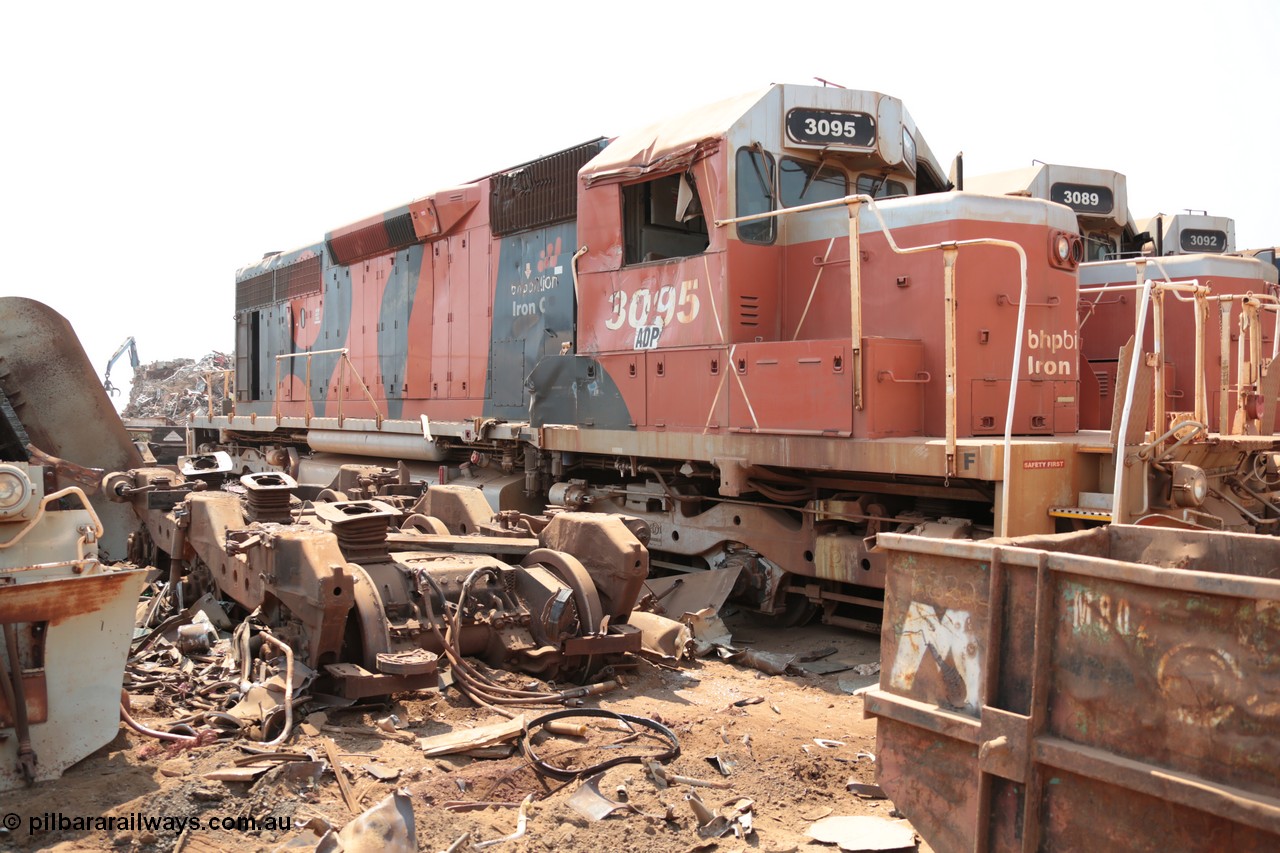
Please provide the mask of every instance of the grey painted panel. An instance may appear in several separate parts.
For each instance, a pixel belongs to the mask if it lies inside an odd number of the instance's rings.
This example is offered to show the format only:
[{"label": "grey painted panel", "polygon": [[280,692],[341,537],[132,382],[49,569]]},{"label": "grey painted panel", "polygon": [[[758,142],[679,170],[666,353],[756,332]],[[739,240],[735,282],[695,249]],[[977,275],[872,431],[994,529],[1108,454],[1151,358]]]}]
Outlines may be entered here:
[{"label": "grey painted panel", "polygon": [[[572,222],[504,237],[497,246],[489,370],[486,386],[485,415],[520,421],[528,417],[529,405],[525,371],[544,357],[558,355],[574,338],[574,298],[571,259],[576,246],[576,227]],[[517,342],[522,356],[516,360]]]},{"label": "grey painted panel", "polygon": [[634,422],[616,384],[596,360],[587,356],[556,355],[544,358],[534,367],[529,378],[532,396],[529,414],[531,425],[537,427],[553,424],[577,425],[607,429],[633,429]]}]

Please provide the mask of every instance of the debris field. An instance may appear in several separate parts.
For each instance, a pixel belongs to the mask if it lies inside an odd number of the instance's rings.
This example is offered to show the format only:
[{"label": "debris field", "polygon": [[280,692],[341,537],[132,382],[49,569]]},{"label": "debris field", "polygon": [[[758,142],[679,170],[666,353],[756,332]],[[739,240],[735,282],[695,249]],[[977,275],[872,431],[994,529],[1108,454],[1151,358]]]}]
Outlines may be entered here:
[{"label": "debris field", "polygon": [[[0,831],[0,846],[19,849],[181,851],[319,850],[746,851],[916,849],[916,836],[875,784],[874,720],[864,720],[856,690],[878,682],[878,638],[817,626],[776,630],[728,617],[735,648],[757,651],[784,670],[776,676],[711,655],[677,665],[634,657],[615,666],[614,691],[550,714],[543,708],[527,709],[513,721],[477,706],[451,686],[359,702],[308,694],[306,668],[298,664],[287,704],[283,662],[268,648],[251,661],[249,690],[242,698],[237,643],[219,607],[206,599],[188,625],[137,633],[125,677],[130,717],[143,729],[198,737],[161,741],[122,725],[115,740],[55,781],[7,793],[5,809],[24,819],[17,831]],[[488,675],[514,688],[547,687],[529,676],[493,670]],[[76,816],[117,817],[114,829],[74,828]]]}]

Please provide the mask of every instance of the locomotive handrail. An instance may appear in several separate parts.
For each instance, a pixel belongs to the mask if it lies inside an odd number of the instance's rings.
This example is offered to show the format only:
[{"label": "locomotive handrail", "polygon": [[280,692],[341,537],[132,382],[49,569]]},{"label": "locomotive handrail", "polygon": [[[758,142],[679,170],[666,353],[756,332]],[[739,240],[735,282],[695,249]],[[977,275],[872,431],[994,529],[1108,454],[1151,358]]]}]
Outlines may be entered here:
[{"label": "locomotive handrail", "polygon": [[845,205],[850,211],[849,238],[850,247],[851,343],[855,361],[853,372],[855,409],[863,409],[861,387],[862,361],[861,342],[862,338],[860,264],[853,261],[859,257],[860,221],[858,210],[864,203],[870,208],[891,250],[897,254],[910,254],[938,250],[944,251],[944,315],[946,367],[945,387],[947,412],[945,477],[955,475],[957,439],[957,401],[955,322],[955,263],[960,247],[983,245],[1008,248],[1018,253],[1020,282],[1017,326],[1004,437],[1002,478],[1006,490],[1001,500],[1001,531],[1008,529],[1009,497],[1007,492],[1012,462],[1012,432],[1026,323],[1026,304],[1028,295],[1027,258],[1025,249],[1015,241],[993,238],[980,238],[936,243],[904,248],[897,245],[874,199],[868,195],[856,194],[841,198],[732,218],[713,220],[716,227]]},{"label": "locomotive handrail", "polygon": [[[1108,292],[1120,293],[1144,290],[1149,283],[1154,298],[1150,302],[1154,315],[1154,354],[1158,363],[1162,363],[1164,329],[1163,296],[1171,293],[1177,301],[1201,303],[1210,297],[1211,289],[1196,279],[1173,281],[1167,278],[1162,281],[1144,278],[1147,259],[1138,259],[1135,270],[1144,283],[1125,284],[1109,283],[1095,287],[1084,286],[1078,289],[1082,295],[1097,293],[1099,297],[1091,301],[1081,298],[1080,302],[1087,307],[1087,312],[1080,324],[1081,329],[1087,323],[1097,305],[1102,304],[1101,294]],[[1194,402],[1194,414],[1197,420],[1206,420],[1207,392],[1203,377],[1205,361],[1205,311],[1197,309],[1194,318],[1195,323],[1196,383]],[[1158,424],[1164,422],[1165,396],[1174,396],[1165,391],[1163,369],[1157,369],[1153,378],[1154,420]],[[1141,349],[1141,342],[1135,344],[1136,349]]]},{"label": "locomotive handrail", "polygon": [[[1113,490],[1112,523],[1120,523],[1122,508],[1125,496],[1123,490],[1126,466],[1126,448],[1129,424],[1132,411],[1133,397],[1136,386],[1138,363],[1142,348],[1141,343],[1144,337],[1147,309],[1150,302],[1154,282],[1148,278],[1144,283],[1137,316],[1134,344],[1130,356],[1124,403],[1114,449],[1115,456]],[[1143,477],[1144,486],[1148,478]],[[1138,270],[1142,273],[1142,263]]]},{"label": "locomotive handrail", "polygon": [[900,383],[923,384],[931,381],[931,374],[927,371],[917,371],[915,379],[901,379],[896,377],[892,371],[888,370],[880,370],[877,375],[877,381],[884,382],[886,376],[890,382]]},{"label": "locomotive handrail", "polygon": [[207,397],[207,414],[211,423],[214,417],[213,388],[213,377],[216,372],[222,373],[223,387],[223,398],[231,400],[231,409],[230,416],[235,417],[235,398],[233,390],[233,379],[235,372],[234,368],[225,368],[220,371],[210,371],[205,373],[205,377]]},{"label": "locomotive handrail", "polygon": [[[1031,307],[1052,307],[1060,304],[1061,300],[1056,296],[1051,296],[1044,302],[1031,302],[1025,303]],[[1006,303],[1015,306],[1023,304],[1010,298],[1007,294],[1002,293],[995,296],[997,305],[1002,305]]]},{"label": "locomotive handrail", "polygon": [[339,354],[343,374],[338,386],[338,424],[340,428],[345,420],[344,410],[346,377],[348,368],[373,408],[376,427],[380,429],[384,416],[370,390],[350,360],[348,347],[332,349],[282,354],[276,356],[276,372],[275,383],[276,397],[273,407],[273,415],[278,422],[281,416],[279,395],[281,362],[286,359],[305,358],[305,409],[304,422],[308,427],[314,414],[310,391],[311,365],[311,357],[319,355]]}]

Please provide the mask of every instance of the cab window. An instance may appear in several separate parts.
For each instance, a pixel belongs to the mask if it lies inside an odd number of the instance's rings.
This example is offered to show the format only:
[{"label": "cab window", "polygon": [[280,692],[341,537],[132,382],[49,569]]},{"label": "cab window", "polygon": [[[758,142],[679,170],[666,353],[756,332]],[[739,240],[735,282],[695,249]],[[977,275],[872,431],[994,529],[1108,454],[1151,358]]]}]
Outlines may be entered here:
[{"label": "cab window", "polygon": [[[772,156],[757,146],[739,149],[736,158],[736,215],[740,217],[776,210],[775,179],[775,162]],[[745,242],[768,244],[774,242],[776,235],[776,216],[764,219],[737,224],[738,237]]]},{"label": "cab window", "polygon": [[832,166],[815,164],[789,158],[783,158],[780,165],[780,193],[783,207],[794,207],[799,205],[839,199],[848,195],[848,181],[843,171]]},{"label": "cab window", "polygon": [[908,195],[908,190],[905,184],[882,176],[865,174],[858,177],[856,185],[858,194],[870,196],[874,198],[886,198],[904,196]]},{"label": "cab window", "polygon": [[629,265],[699,254],[709,248],[709,235],[693,176],[687,173],[678,173],[623,187],[623,203],[625,263]]},{"label": "cab window", "polygon": [[1111,237],[1104,232],[1090,232],[1085,235],[1085,261],[1089,262],[1106,260],[1116,255],[1115,245]]}]

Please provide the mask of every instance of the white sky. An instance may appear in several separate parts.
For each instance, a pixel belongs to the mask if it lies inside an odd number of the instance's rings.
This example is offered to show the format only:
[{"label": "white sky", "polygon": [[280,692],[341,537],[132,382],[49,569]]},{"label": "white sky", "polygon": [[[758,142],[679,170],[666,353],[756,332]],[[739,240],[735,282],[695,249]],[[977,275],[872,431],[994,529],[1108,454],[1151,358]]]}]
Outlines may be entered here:
[{"label": "white sky", "polygon": [[[0,240],[7,272],[0,293],[43,300],[69,318],[98,372],[125,337],[134,335],[143,362],[233,349],[234,271],[270,250],[285,250],[319,240],[326,231],[447,187],[601,135],[609,136],[772,82],[811,83],[815,77],[901,97],[944,168],[963,149],[967,175],[1028,166],[1032,159],[1125,172],[1135,218],[1193,208],[1234,218],[1239,248],[1280,244],[1280,173],[1277,169],[1280,4],[1263,0],[1104,2],[832,2],[818,5],[654,0],[649,3],[225,2],[218,3],[124,2],[9,3],[0,17],[7,38],[0,52],[0,116],[4,117],[0,178]],[[113,380],[129,379],[127,359],[113,369]]]}]

